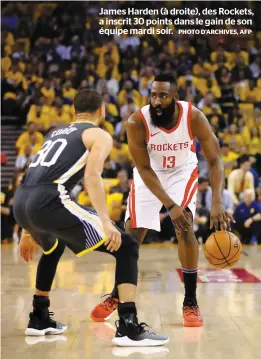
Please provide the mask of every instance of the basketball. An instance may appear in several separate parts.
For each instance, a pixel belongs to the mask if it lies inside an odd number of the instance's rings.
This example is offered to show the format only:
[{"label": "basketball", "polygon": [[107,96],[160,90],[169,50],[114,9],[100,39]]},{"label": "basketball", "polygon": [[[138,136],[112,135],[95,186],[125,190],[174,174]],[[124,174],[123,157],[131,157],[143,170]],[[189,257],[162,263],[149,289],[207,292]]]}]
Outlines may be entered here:
[{"label": "basketball", "polygon": [[208,238],[204,246],[204,253],[207,260],[213,267],[221,269],[233,267],[239,260],[241,256],[242,250],[242,245],[238,237],[234,234],[230,232],[224,231],[218,231],[211,234]]}]

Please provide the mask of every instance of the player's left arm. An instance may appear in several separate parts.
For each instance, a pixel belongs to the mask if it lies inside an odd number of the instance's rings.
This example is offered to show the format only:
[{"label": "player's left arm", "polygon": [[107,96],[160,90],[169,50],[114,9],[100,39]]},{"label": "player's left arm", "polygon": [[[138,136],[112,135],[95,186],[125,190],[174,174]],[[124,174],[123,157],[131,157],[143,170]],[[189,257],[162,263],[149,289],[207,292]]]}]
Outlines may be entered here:
[{"label": "player's left arm", "polygon": [[192,114],[192,118],[191,125],[192,135],[198,139],[208,162],[210,173],[209,177],[212,189],[212,203],[210,215],[210,229],[214,225],[217,230],[220,224],[222,230],[230,229],[230,220],[234,220],[233,219],[232,215],[226,212],[222,205],[222,197],[224,178],[224,168],[223,163],[221,159],[220,152],[220,148],[218,140],[215,135],[212,131],[208,121],[204,114],[199,110],[193,106]]}]

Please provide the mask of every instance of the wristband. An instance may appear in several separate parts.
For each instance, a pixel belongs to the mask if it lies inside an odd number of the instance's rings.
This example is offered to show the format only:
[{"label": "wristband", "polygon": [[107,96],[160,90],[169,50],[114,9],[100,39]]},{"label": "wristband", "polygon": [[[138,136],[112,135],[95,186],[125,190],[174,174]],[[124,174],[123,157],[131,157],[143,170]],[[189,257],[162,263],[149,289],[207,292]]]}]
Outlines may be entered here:
[{"label": "wristband", "polygon": [[28,232],[26,232],[23,228],[22,231],[21,235],[24,236],[30,236],[32,235]]},{"label": "wristband", "polygon": [[166,208],[169,213],[176,205],[176,203],[173,203],[170,207]]}]

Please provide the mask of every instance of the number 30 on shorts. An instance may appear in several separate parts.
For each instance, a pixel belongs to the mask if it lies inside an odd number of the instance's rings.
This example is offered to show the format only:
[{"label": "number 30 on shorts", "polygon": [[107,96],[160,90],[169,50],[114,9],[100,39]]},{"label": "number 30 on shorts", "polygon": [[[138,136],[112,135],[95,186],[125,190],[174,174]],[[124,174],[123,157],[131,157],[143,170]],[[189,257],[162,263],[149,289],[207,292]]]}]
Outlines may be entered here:
[{"label": "number 30 on shorts", "polygon": [[175,166],[175,156],[163,156],[163,168],[174,168]]}]

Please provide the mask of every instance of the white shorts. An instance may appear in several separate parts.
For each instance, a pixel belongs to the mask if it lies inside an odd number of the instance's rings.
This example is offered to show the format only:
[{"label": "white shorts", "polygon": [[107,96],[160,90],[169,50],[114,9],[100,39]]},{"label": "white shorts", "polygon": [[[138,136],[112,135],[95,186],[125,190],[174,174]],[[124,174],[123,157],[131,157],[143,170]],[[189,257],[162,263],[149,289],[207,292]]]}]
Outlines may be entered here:
[{"label": "white shorts", "polygon": [[[133,181],[131,186],[125,218],[125,222],[130,219],[132,228],[145,228],[159,231],[161,230],[159,213],[163,205],[159,200],[145,185],[135,167],[133,175]],[[198,181],[198,167],[194,164],[192,168],[191,164],[185,166],[180,170],[176,172],[167,172],[157,173],[160,181],[167,193],[173,200],[176,203],[184,208],[188,207],[192,213],[194,219],[195,216]]]}]

